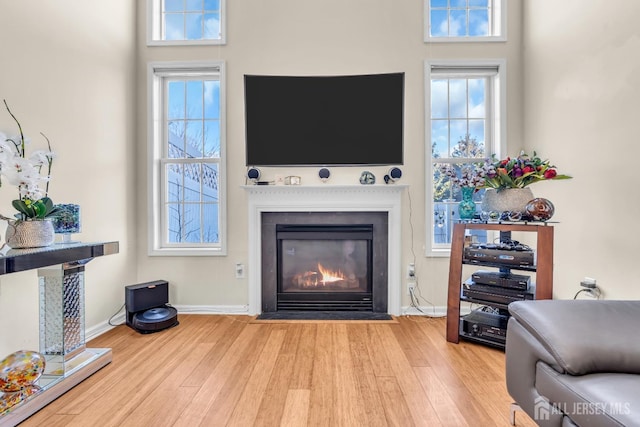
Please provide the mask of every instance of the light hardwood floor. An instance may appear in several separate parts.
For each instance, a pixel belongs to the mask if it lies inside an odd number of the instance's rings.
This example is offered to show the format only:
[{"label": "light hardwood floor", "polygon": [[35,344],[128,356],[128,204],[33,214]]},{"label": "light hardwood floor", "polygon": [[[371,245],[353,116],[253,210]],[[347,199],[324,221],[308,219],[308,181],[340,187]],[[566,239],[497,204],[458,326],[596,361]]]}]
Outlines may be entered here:
[{"label": "light hardwood floor", "polygon": [[[153,334],[139,334],[125,326],[120,326],[91,341],[88,347],[111,347],[114,361],[24,422],[24,426],[237,426],[508,426],[510,400],[504,384],[504,352],[472,343],[451,344],[445,341],[445,319],[411,316],[376,322],[258,322],[247,316],[203,315],[179,315],[180,326]],[[517,426],[536,425],[523,413],[517,412]]]}]

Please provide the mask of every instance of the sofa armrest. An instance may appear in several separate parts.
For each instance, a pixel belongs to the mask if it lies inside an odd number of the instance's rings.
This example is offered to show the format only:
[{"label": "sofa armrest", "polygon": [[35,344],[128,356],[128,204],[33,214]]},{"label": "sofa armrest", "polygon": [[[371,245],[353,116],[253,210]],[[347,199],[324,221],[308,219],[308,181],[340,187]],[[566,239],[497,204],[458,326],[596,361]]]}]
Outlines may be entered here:
[{"label": "sofa armrest", "polygon": [[525,330],[530,333],[549,354],[553,356],[554,363],[548,363],[561,372],[577,375],[600,372],[616,372],[640,374],[640,301],[564,300],[536,300],[534,301],[518,301],[509,305],[509,312]]}]

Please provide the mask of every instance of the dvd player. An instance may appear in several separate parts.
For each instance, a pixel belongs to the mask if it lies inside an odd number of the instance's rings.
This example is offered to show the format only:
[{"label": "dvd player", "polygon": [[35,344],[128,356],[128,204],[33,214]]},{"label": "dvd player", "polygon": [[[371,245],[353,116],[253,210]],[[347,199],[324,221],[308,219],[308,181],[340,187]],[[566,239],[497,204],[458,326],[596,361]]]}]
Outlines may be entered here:
[{"label": "dvd player", "polygon": [[526,275],[513,274],[509,272],[503,272],[482,270],[478,270],[472,274],[471,278],[475,284],[488,285],[507,288],[525,290],[530,286],[530,276]]},{"label": "dvd player", "polygon": [[533,250],[522,250],[522,251],[485,248],[470,246],[464,248],[464,252],[463,257],[465,261],[472,263],[489,263],[522,266],[535,266],[535,256]]},{"label": "dvd player", "polygon": [[530,285],[528,289],[524,290],[504,288],[488,285],[481,285],[473,283],[473,281],[469,280],[463,284],[462,291],[462,296],[468,298],[474,299],[482,301],[498,303],[507,305],[514,301],[529,300],[535,299],[535,285]]}]

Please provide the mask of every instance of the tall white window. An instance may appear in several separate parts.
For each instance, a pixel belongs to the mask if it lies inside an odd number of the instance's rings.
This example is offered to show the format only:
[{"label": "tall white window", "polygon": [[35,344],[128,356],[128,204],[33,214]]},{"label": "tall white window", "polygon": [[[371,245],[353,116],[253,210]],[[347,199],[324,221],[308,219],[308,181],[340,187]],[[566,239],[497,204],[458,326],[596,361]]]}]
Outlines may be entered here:
[{"label": "tall white window", "polygon": [[502,41],[506,40],[506,0],[425,0],[425,41],[432,42]]},{"label": "tall white window", "polygon": [[179,63],[149,64],[151,121],[150,144],[151,195],[150,208],[151,227],[150,232],[150,254],[155,255],[224,255],[226,251],[224,146],[225,123],[223,63],[218,62],[201,64]]},{"label": "tall white window", "polygon": [[225,44],[225,0],[147,0],[147,45],[179,45],[202,44]]},{"label": "tall white window", "polygon": [[[428,62],[426,64],[426,124],[427,160],[428,170],[426,187],[427,191],[427,221],[429,233],[427,237],[429,255],[447,255],[450,249],[452,225],[455,220],[459,219],[457,208],[461,198],[461,190],[452,183],[448,175],[441,172],[443,166],[449,167],[460,176],[464,168],[482,162],[493,154],[499,156],[504,144],[504,137],[506,129],[505,94],[505,61],[469,63]],[[475,199],[479,202],[482,195],[482,191],[475,193]]]}]

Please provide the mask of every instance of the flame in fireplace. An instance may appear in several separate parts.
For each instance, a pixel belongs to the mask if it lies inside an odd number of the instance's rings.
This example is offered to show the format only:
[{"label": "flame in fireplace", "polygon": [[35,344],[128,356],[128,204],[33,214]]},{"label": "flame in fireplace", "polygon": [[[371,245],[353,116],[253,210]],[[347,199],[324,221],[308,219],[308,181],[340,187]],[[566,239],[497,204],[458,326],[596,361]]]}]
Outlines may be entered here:
[{"label": "flame in fireplace", "polygon": [[329,268],[319,263],[317,265],[317,271],[310,270],[295,275],[292,279],[292,284],[299,289],[350,289],[359,287],[359,280],[354,276],[350,276],[339,269],[337,270]]},{"label": "flame in fireplace", "polygon": [[345,275],[339,270],[335,271],[324,267],[322,264],[318,263],[318,270],[322,276],[322,283],[327,284],[342,281],[346,279]]}]

